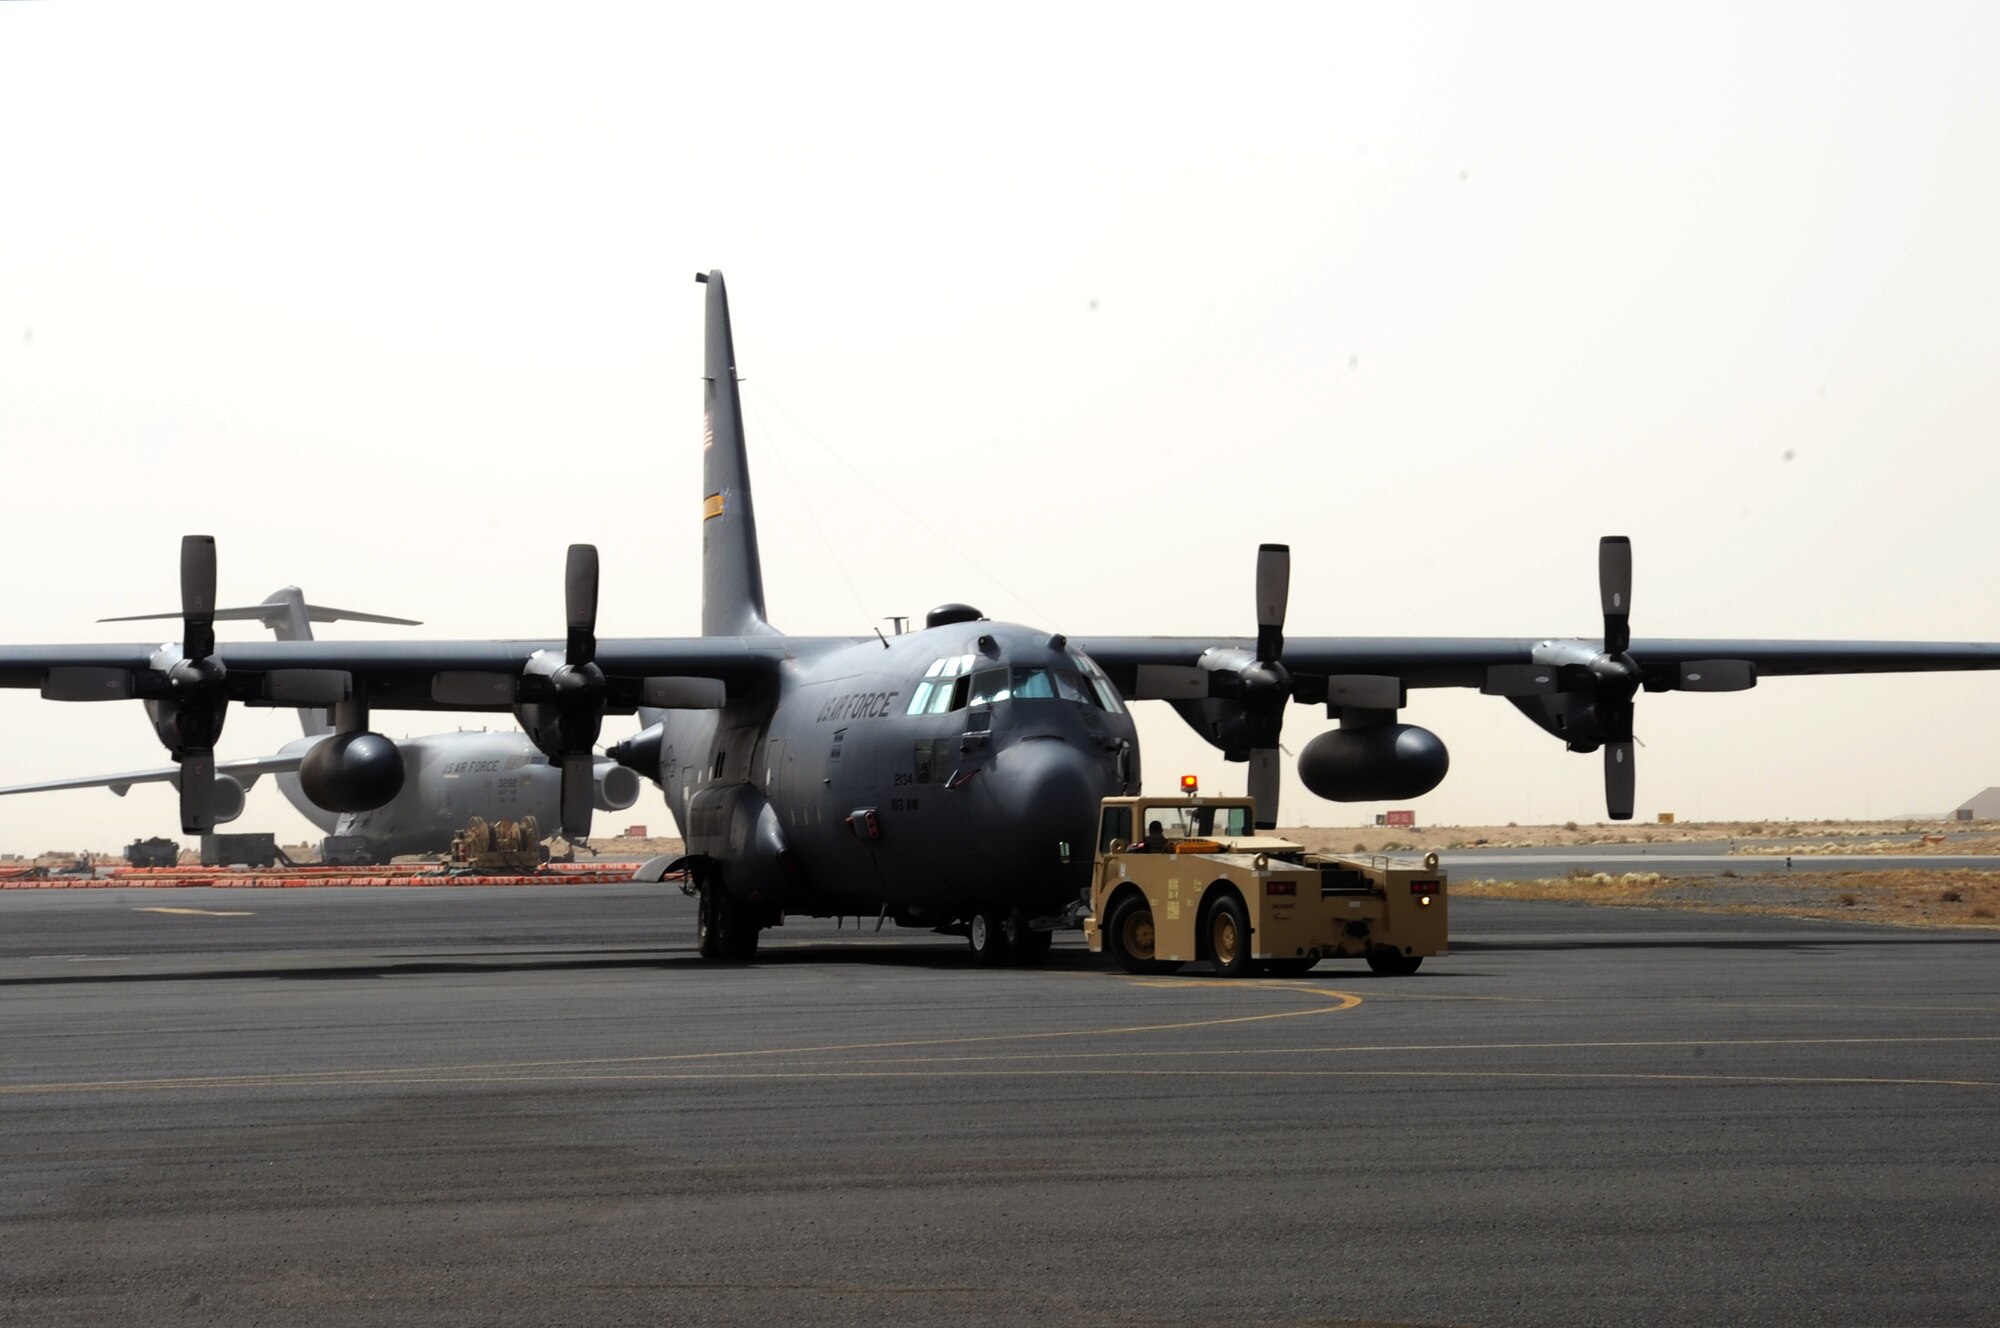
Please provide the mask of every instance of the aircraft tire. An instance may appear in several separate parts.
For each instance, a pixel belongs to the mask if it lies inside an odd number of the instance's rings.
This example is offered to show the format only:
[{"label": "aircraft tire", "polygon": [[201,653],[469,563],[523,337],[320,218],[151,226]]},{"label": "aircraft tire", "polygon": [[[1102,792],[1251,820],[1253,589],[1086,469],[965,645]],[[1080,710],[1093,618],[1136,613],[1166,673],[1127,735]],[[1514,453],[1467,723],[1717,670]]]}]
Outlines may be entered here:
[{"label": "aircraft tire", "polygon": [[1218,977],[1233,978],[1249,976],[1253,970],[1251,931],[1243,901],[1233,891],[1222,894],[1211,904],[1204,919],[1203,931],[1207,938],[1209,952]]},{"label": "aircraft tire", "polygon": [[757,948],[759,929],[753,911],[745,904],[729,895],[717,882],[704,882],[699,888],[697,918],[697,949],[702,958],[742,961],[753,958]]},{"label": "aircraft tire", "polygon": [[1422,962],[1422,956],[1406,956],[1389,949],[1385,948],[1369,952],[1365,958],[1371,970],[1380,976],[1410,976],[1417,972]]},{"label": "aircraft tire", "polygon": [[720,889],[713,884],[703,883],[697,889],[697,948],[699,956],[705,959],[715,959],[723,957],[720,909]]},{"label": "aircraft tire", "polygon": [[1104,947],[1123,970],[1134,975],[1158,975],[1178,971],[1180,963],[1153,959],[1153,923],[1151,911],[1143,896],[1133,893],[1120,898],[1109,911],[1103,933]]},{"label": "aircraft tire", "polygon": [[980,967],[996,967],[1006,961],[1008,950],[1004,916],[996,910],[981,907],[968,918],[967,935],[975,964]]},{"label": "aircraft tire", "polygon": [[1053,933],[1049,931],[1038,931],[1028,926],[1026,918],[1017,912],[1009,917],[1004,931],[1010,963],[1018,967],[1038,967],[1046,960],[1052,947]]},{"label": "aircraft tire", "polygon": [[1269,960],[1265,962],[1265,970],[1273,976],[1284,977],[1300,976],[1311,971],[1319,961],[1318,956]]}]

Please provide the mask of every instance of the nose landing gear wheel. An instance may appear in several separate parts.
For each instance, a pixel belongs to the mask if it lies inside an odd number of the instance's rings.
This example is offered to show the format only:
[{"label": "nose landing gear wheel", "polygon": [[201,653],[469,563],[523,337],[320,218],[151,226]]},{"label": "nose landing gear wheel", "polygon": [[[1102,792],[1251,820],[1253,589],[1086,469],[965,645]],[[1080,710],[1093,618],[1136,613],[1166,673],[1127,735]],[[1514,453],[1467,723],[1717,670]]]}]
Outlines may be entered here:
[{"label": "nose landing gear wheel", "polygon": [[747,960],[755,956],[760,929],[751,908],[728,894],[718,882],[709,881],[699,886],[697,897],[697,951],[704,959]]},{"label": "nose landing gear wheel", "polygon": [[975,964],[980,967],[994,967],[1004,962],[1008,952],[1003,916],[996,910],[983,908],[972,914],[967,927],[967,934]]}]

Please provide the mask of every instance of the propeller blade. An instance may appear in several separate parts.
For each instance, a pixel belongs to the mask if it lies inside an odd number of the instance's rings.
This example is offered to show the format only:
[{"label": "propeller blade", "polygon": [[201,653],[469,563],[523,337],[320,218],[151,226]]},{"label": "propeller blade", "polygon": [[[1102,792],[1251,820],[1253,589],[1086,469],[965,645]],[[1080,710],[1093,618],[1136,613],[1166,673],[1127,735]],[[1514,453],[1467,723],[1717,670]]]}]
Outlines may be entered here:
[{"label": "propeller blade", "polygon": [[211,832],[217,824],[214,805],[215,765],[214,752],[210,750],[189,750],[181,756],[178,780],[183,833],[195,834]]},{"label": "propeller blade", "polygon": [[513,704],[516,696],[518,679],[515,675],[472,671],[442,671],[433,676],[431,691],[433,700],[441,704],[463,706],[491,706],[504,707]]},{"label": "propeller blade", "polygon": [[587,839],[590,831],[594,804],[594,754],[586,751],[581,753],[564,755],[561,765],[561,807],[563,836],[573,840]]},{"label": "propeller blade", "polygon": [[78,666],[52,668],[47,672],[41,691],[42,698],[49,700],[79,702],[131,699],[136,695],[136,684],[132,674],[124,669]]},{"label": "propeller blade", "polygon": [[594,631],[598,608],[599,568],[598,550],[593,544],[572,544],[568,549],[565,577],[565,594],[568,634],[564,661],[573,668],[593,662],[596,644]]},{"label": "propeller blade", "polygon": [[1279,751],[1275,748],[1260,748],[1251,750],[1248,775],[1248,792],[1255,805],[1256,826],[1259,830],[1276,828],[1279,803],[1280,782]]},{"label": "propeller blade", "polygon": [[1628,820],[1632,818],[1635,798],[1634,742],[1629,739],[1606,741],[1603,749],[1607,811],[1611,820]]},{"label": "propeller blade", "polygon": [[272,670],[265,675],[263,691],[266,699],[288,705],[301,706],[335,705],[350,699],[352,692],[352,676],[345,671],[312,669]]},{"label": "propeller blade", "polygon": [[214,654],[215,642],[213,627],[216,598],[217,560],[214,536],[189,535],[182,538],[180,573],[183,628],[182,651],[184,657],[194,661]]},{"label": "propeller blade", "polygon": [[1282,654],[1284,628],[1288,603],[1290,564],[1289,545],[1263,543],[1258,550],[1255,585],[1258,628],[1257,656],[1260,661],[1275,661]]},{"label": "propeller blade", "polygon": [[727,699],[727,685],[719,679],[696,677],[654,677],[642,680],[640,692],[641,701],[646,707],[666,709],[715,710],[723,708]]},{"label": "propeller blade", "polygon": [[1199,667],[1166,665],[1138,665],[1135,670],[1135,689],[1128,699],[1187,700],[1204,700],[1210,693],[1210,672]]},{"label": "propeller blade", "polygon": [[1757,685],[1754,662],[1741,660],[1700,660],[1683,662],[1679,667],[1675,690],[1698,692],[1723,692],[1747,690]]},{"label": "propeller blade", "polygon": [[1480,691],[1486,695],[1507,697],[1551,694],[1560,690],[1557,671],[1553,666],[1529,664],[1525,665],[1490,665]]},{"label": "propeller blade", "polygon": [[1604,650],[1610,654],[1623,654],[1630,645],[1629,617],[1632,576],[1632,557],[1630,539],[1624,536],[1604,536],[1600,542],[1599,569],[1600,590],[1604,619]]}]

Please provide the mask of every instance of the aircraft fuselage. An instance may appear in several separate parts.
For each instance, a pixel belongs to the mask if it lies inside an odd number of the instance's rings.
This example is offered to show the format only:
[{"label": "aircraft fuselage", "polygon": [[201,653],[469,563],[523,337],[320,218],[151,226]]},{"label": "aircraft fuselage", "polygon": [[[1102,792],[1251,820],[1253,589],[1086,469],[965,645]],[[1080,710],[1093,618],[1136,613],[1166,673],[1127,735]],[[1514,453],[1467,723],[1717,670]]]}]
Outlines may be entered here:
[{"label": "aircraft fuselage", "polygon": [[663,725],[658,778],[691,852],[714,859],[730,892],[772,910],[819,915],[887,913],[909,923],[948,923],[976,904],[1038,915],[1056,912],[1088,884],[1098,799],[1139,787],[1138,748],[1131,717],[1093,662],[1044,631],[980,620],[929,628],[880,642],[846,644],[796,656],[781,669],[771,696],[741,698],[720,712],[642,711],[642,720]]}]

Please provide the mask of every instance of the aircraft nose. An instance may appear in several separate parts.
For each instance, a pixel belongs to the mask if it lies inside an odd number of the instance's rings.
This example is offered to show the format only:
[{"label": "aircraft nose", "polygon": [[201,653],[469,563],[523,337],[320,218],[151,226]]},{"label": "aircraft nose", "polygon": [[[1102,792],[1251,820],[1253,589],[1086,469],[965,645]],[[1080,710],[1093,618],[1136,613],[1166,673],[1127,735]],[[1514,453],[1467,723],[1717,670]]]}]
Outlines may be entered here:
[{"label": "aircraft nose", "polygon": [[989,773],[990,791],[1010,828],[1010,852],[1034,862],[1054,864],[1061,844],[1068,843],[1072,854],[1088,855],[1101,798],[1110,793],[1110,778],[1100,761],[1064,741],[1043,739],[1020,742],[999,753]]}]

